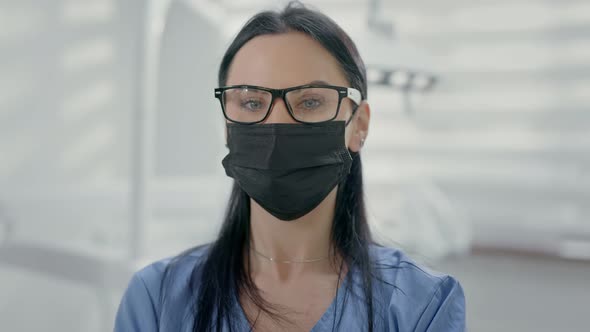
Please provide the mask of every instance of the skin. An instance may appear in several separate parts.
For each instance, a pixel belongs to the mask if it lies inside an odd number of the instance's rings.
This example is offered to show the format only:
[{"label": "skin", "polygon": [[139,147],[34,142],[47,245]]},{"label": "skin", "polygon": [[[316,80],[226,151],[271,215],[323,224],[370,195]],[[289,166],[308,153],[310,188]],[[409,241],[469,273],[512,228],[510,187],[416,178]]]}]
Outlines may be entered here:
[{"label": "skin", "polygon": [[[292,323],[281,325],[263,314],[258,317],[258,311],[244,295],[239,298],[249,321],[256,321],[255,331],[309,331],[318,321],[330,305],[335,296],[339,277],[340,260],[338,256],[312,263],[298,264],[283,264],[269,261],[253,253],[244,253],[249,254],[252,264],[250,272],[263,297],[281,309],[281,315]],[[350,87],[342,69],[335,58],[319,43],[303,33],[291,32],[283,34],[259,36],[246,43],[236,55],[229,69],[227,85],[247,84],[273,88],[284,88],[306,84],[315,81],[323,81],[327,84]],[[251,199],[251,231],[253,247],[265,255],[280,260],[296,260],[328,257],[331,245],[331,230],[334,214],[337,189],[334,189],[314,210],[299,219],[289,222],[279,220],[267,212]],[[359,151],[362,147],[361,141],[367,138],[370,116],[369,104],[363,101],[346,129],[345,140],[346,146],[352,151]],[[291,118],[282,99],[276,99],[270,114],[264,123],[297,123]],[[346,98],[342,103],[337,120],[346,120],[350,118],[354,102]]]}]

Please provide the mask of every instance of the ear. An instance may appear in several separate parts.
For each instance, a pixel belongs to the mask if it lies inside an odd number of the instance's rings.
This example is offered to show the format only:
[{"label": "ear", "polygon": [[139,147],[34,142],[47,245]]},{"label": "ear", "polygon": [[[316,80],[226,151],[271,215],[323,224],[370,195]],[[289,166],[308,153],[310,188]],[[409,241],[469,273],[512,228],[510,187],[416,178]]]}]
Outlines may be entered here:
[{"label": "ear", "polygon": [[368,134],[370,119],[370,106],[365,99],[358,107],[351,124],[353,132],[349,137],[348,146],[349,149],[354,152],[359,152],[362,148],[367,138]]}]

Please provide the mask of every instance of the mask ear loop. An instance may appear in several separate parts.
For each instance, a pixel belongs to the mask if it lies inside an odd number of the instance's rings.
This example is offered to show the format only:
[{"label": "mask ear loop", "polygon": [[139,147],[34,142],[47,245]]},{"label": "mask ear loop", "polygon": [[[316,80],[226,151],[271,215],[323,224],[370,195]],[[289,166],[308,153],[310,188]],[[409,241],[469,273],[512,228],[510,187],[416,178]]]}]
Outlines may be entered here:
[{"label": "mask ear loop", "polygon": [[352,111],[351,117],[349,118],[345,124],[345,127],[347,127],[354,117],[359,107],[359,105],[356,105],[356,106]]},{"label": "mask ear loop", "polygon": [[[345,124],[345,127],[347,127],[354,117],[359,107],[359,105],[356,105],[356,106],[352,111],[351,117],[349,118]],[[352,150],[348,149],[349,154],[350,154],[352,159],[354,160],[359,154],[358,152],[350,151]]]}]

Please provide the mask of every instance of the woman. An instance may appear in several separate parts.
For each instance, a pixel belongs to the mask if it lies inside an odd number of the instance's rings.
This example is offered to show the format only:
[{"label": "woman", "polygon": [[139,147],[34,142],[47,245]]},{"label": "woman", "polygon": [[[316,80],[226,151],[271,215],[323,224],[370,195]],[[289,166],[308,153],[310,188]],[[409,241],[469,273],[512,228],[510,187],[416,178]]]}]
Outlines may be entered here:
[{"label": "woman", "polygon": [[465,322],[464,297],[461,287],[452,277],[431,272],[417,265],[400,251],[378,246],[372,242],[365,212],[360,152],[368,134],[370,114],[364,65],[353,42],[337,24],[322,14],[296,3],[288,5],[282,12],[263,12],[253,17],[240,31],[222,59],[215,94],[227,123],[227,140],[229,152],[222,162],[228,176],[235,180],[225,219],[218,237],[214,243],[193,248],[174,258],[156,262],[135,274],[121,302],[115,324],[115,331],[377,331],[463,331]]}]

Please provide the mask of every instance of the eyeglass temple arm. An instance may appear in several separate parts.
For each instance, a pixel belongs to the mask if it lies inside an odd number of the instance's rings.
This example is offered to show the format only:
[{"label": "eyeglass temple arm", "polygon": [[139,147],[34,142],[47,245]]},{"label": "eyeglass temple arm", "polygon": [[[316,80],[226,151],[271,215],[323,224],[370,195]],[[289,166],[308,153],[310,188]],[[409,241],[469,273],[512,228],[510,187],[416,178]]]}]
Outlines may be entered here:
[{"label": "eyeglass temple arm", "polygon": [[361,94],[357,89],[351,88],[347,88],[347,93],[348,91],[347,97],[351,99],[359,106],[362,100]]},{"label": "eyeglass temple arm", "polygon": [[361,94],[357,89],[351,88],[347,88],[347,97],[353,100],[356,104],[356,105],[353,109],[350,118],[346,121],[345,126],[349,126],[348,125],[352,120],[362,100]]}]

